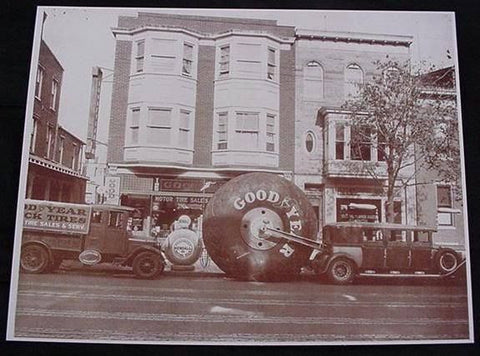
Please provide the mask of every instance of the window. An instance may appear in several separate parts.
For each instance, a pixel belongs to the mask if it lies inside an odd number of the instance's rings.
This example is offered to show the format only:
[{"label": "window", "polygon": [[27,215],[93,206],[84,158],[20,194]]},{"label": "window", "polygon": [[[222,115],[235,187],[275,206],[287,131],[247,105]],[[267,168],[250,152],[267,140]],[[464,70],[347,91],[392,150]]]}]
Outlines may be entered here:
[{"label": "window", "polygon": [[36,77],[35,93],[35,97],[40,100],[41,100],[41,96],[43,80],[44,72],[43,68],[39,67],[38,66]]},{"label": "window", "polygon": [[53,158],[54,150],[54,129],[53,127],[49,125],[47,128],[47,138],[46,142],[47,148],[47,153],[46,157],[49,159],[51,159]]},{"label": "window", "polygon": [[56,106],[58,89],[58,81],[54,80],[52,80],[51,94],[50,99],[50,107],[52,110],[56,110]]},{"label": "window", "polygon": [[123,214],[124,213],[111,211],[109,215],[109,221],[108,226],[111,227],[118,228],[122,228],[123,220]]},{"label": "window", "polygon": [[271,80],[275,80],[276,78],[276,50],[272,48],[268,48],[268,54],[267,73],[267,78]]},{"label": "window", "polygon": [[236,135],[238,148],[239,147],[257,149],[258,147],[259,116],[259,113],[249,112],[236,112]]},{"label": "window", "polygon": [[335,126],[335,159],[340,160],[344,160],[345,158],[345,125],[342,123],[336,123]]},{"label": "window", "polygon": [[36,141],[37,137],[38,125],[37,121],[34,117],[33,119],[33,125],[31,134],[30,139],[30,152],[34,153],[35,151]]},{"label": "window", "polygon": [[437,217],[439,226],[454,226],[454,221],[452,207],[453,209],[452,191],[452,187],[449,185],[437,185],[437,208],[438,212]]},{"label": "window", "polygon": [[148,143],[156,145],[170,145],[171,141],[171,137],[170,133],[171,127],[171,109],[155,108],[148,108]]},{"label": "window", "polygon": [[323,69],[319,63],[315,61],[310,61],[304,69],[304,97],[308,99],[317,100],[323,99],[324,95]]},{"label": "window", "polygon": [[346,68],[345,77],[345,97],[353,97],[358,96],[360,87],[363,83],[363,72],[360,66],[356,64],[351,64]]},{"label": "window", "polygon": [[92,210],[91,223],[97,223],[97,224],[101,223],[102,213],[101,211],[97,210]]},{"label": "window", "polygon": [[181,110],[180,112],[179,133],[179,146],[184,147],[189,147],[189,143],[190,123],[190,112],[185,110]]},{"label": "window", "polygon": [[219,71],[219,77],[224,77],[229,75],[230,69],[230,47],[231,46],[228,45],[220,47],[220,52]]},{"label": "window", "polygon": [[193,46],[189,44],[185,43],[184,42],[183,49],[183,55],[182,74],[190,77],[192,74],[193,52]]},{"label": "window", "polygon": [[64,149],[64,143],[65,139],[64,136],[60,136],[58,146],[58,161],[61,165],[63,161]]},{"label": "window", "polygon": [[275,152],[275,115],[271,114],[267,114],[266,127],[266,151],[271,152]]},{"label": "window", "polygon": [[143,40],[136,42],[136,54],[135,58],[136,66],[136,72],[143,72],[144,70],[144,64],[145,46],[145,42],[146,41]]},{"label": "window", "polygon": [[351,130],[351,160],[358,160],[369,161],[372,159],[371,152],[371,132],[370,128],[366,127],[352,127]]},{"label": "window", "polygon": [[315,145],[315,137],[313,133],[312,132],[308,132],[306,136],[305,143],[305,147],[308,153],[309,151],[309,153],[313,152]]},{"label": "window", "polygon": [[129,143],[134,145],[139,143],[139,132],[140,112],[140,108],[133,108],[131,111],[131,115],[129,131]]},{"label": "window", "polygon": [[222,112],[224,113],[218,113],[217,137],[217,149],[227,149],[228,127],[228,116],[227,112]]},{"label": "window", "polygon": [[386,152],[387,148],[385,136],[379,132],[377,132],[377,161],[385,161],[386,159]]},{"label": "window", "polygon": [[78,168],[79,156],[79,152],[78,145],[74,143],[73,142],[72,159],[72,168],[73,170],[77,170],[79,167]]}]

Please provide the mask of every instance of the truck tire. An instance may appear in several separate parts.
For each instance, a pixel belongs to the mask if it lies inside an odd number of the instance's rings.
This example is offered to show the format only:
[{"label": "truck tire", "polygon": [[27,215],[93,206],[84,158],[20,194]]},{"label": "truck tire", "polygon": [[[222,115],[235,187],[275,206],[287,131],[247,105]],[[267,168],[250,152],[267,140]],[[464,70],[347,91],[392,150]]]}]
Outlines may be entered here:
[{"label": "truck tire", "polygon": [[204,212],[203,231],[203,240],[209,255],[214,263],[230,277],[245,280],[270,281],[279,281],[294,278],[299,274],[301,267],[306,265],[311,252],[310,248],[279,238],[264,238],[259,229],[266,223],[271,228],[293,233],[314,240],[317,234],[317,219],[309,201],[300,189],[292,183],[274,174],[258,173],[248,173],[235,178],[223,185],[210,200]]},{"label": "truck tire", "polygon": [[21,256],[20,263],[21,271],[26,273],[39,274],[45,272],[48,268],[50,264],[48,252],[45,247],[41,246],[37,244],[31,244],[23,247],[21,252]]},{"label": "truck tire", "polygon": [[178,229],[169,234],[165,243],[165,255],[169,262],[176,265],[190,265],[195,263],[200,257],[202,250],[202,244],[200,239],[194,231],[186,229]]},{"label": "truck tire", "polygon": [[343,285],[348,284],[352,282],[355,276],[355,266],[353,262],[346,258],[340,257],[333,260],[330,264],[328,268],[327,275],[328,273],[328,279],[331,283],[339,285]]},{"label": "truck tire", "polygon": [[453,250],[447,249],[442,251],[441,252],[440,250],[436,259],[436,266],[438,270],[441,274],[445,274],[449,273],[453,271],[457,268],[459,262],[458,259],[457,255]]},{"label": "truck tire", "polygon": [[161,256],[160,255],[150,251],[145,251],[139,253],[134,259],[132,265],[133,271],[135,275],[139,278],[144,279],[151,279],[157,276],[162,273],[164,268],[164,264]]}]

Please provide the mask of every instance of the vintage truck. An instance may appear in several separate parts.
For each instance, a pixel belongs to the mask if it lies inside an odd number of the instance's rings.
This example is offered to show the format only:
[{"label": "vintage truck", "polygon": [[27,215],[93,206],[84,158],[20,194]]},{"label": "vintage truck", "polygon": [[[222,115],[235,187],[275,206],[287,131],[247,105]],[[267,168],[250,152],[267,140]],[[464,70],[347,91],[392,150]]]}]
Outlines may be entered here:
[{"label": "vintage truck", "polygon": [[90,205],[25,199],[24,218],[20,265],[22,271],[28,273],[40,273],[55,269],[65,260],[70,259],[79,260],[86,265],[93,265],[99,263],[108,263],[132,267],[134,274],[140,278],[153,278],[164,272],[165,260],[162,254],[159,243],[155,240],[136,239],[132,237],[129,224],[129,215],[133,209],[121,206],[97,205]]}]

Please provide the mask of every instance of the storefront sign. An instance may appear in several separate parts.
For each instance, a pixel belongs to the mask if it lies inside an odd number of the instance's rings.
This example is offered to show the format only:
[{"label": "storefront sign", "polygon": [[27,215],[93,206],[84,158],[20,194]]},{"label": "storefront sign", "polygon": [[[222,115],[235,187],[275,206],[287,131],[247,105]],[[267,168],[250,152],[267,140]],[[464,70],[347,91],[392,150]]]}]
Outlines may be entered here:
[{"label": "storefront sign", "polygon": [[165,179],[153,178],[153,190],[156,191],[185,192],[197,192],[212,193],[216,191],[220,186],[226,182],[225,180],[192,179]]},{"label": "storefront sign", "polygon": [[167,203],[186,204],[207,204],[209,200],[209,197],[187,197],[165,196],[155,196],[154,199],[154,204],[155,202],[162,203]]},{"label": "storefront sign", "polygon": [[120,204],[120,177],[106,177],[105,180],[106,194],[105,192],[106,198],[105,204],[118,205]]}]

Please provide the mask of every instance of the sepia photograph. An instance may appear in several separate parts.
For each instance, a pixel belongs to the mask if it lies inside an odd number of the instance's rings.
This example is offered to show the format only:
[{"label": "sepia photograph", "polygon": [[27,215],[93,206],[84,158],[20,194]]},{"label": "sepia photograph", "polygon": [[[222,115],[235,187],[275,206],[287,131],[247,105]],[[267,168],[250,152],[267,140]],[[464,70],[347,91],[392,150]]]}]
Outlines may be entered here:
[{"label": "sepia photograph", "polygon": [[32,47],[17,209],[7,331],[9,341],[138,344],[225,345],[310,345],[465,344],[474,342],[469,240],[455,13],[445,12],[64,7],[39,6],[37,12]]}]

